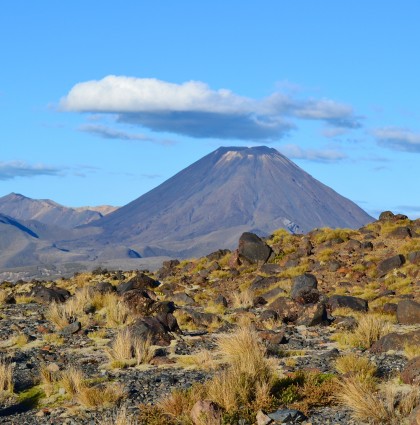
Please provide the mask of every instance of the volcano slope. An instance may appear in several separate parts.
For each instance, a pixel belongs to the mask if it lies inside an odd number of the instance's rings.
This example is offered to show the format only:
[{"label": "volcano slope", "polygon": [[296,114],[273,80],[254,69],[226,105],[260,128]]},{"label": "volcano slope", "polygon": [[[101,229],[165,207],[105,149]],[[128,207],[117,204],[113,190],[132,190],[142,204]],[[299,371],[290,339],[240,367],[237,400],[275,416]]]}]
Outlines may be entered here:
[{"label": "volcano slope", "polygon": [[358,228],[374,219],[352,202],[315,179],[274,149],[262,146],[253,148],[239,147],[221,147],[180,172],[156,188],[98,221],[92,223],[101,233],[82,243],[101,246],[123,244],[132,248],[143,256],[166,255],[185,258],[207,254],[219,248],[234,248],[240,235],[247,230],[265,236],[279,228],[285,228],[295,233],[307,232],[317,227],[335,227]]},{"label": "volcano slope", "polygon": [[199,259],[166,261],[157,273],[98,270],[51,282],[33,282],[1,283],[0,340],[2,352],[0,363],[0,423],[54,424],[61,423],[84,424],[267,424],[292,423],[315,424],[415,424],[419,409],[420,343],[420,222],[387,212],[379,220],[359,230],[319,228],[304,235],[292,235],[280,229],[265,241],[251,234],[241,235],[237,251],[218,251]]}]

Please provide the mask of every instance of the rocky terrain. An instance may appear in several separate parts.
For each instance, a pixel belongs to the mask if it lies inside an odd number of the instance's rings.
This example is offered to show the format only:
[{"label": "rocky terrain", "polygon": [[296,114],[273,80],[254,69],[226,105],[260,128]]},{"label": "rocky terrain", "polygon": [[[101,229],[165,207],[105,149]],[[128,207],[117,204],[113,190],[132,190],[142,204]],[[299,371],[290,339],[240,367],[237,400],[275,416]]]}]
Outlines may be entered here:
[{"label": "rocky terrain", "polygon": [[154,273],[143,270],[127,272],[100,269],[52,281],[34,281],[3,282],[0,286],[0,424],[192,424],[196,425],[239,424],[420,424],[420,221],[385,211],[380,219],[357,230],[320,228],[307,233],[294,235],[280,229],[264,240],[252,233],[243,233],[234,251],[220,250],[201,258],[180,261],[168,260]]}]

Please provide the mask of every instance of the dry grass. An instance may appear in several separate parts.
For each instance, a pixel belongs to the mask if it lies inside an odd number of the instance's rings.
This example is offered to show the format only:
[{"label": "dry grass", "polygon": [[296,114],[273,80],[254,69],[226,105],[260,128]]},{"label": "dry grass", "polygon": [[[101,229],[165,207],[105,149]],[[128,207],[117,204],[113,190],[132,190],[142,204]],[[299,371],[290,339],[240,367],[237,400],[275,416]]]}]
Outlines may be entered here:
[{"label": "dry grass", "polygon": [[312,240],[317,244],[319,244],[330,240],[337,239],[342,239],[345,241],[349,239],[349,238],[357,233],[356,231],[349,229],[337,229],[323,228],[313,235]]},{"label": "dry grass", "polygon": [[116,368],[122,368],[135,365],[146,364],[150,362],[154,355],[154,351],[151,347],[151,339],[147,338],[142,340],[138,338],[134,338],[128,329],[123,329],[116,336],[111,347],[106,351],[111,361],[111,367]]},{"label": "dry grass", "polygon": [[404,349],[404,355],[410,360],[416,357],[420,356],[420,347],[419,345],[405,344]]},{"label": "dry grass", "polygon": [[48,397],[55,393],[56,389],[56,386],[59,380],[60,376],[59,372],[55,372],[51,371],[45,364],[41,365],[40,372],[40,379],[42,388],[44,391],[47,397]]},{"label": "dry grass", "polygon": [[375,425],[401,425],[420,401],[420,393],[418,387],[396,385],[388,381],[382,388],[375,388],[371,382],[358,380],[357,378],[352,377],[343,380],[340,384],[341,389],[338,393],[338,398],[341,403],[352,411],[352,417],[357,420]]},{"label": "dry grass", "polygon": [[119,409],[119,410],[112,414],[112,417],[105,418],[103,422],[102,421],[103,425],[136,425],[137,423],[133,416],[127,413],[127,409],[124,405],[123,407]]},{"label": "dry grass", "polygon": [[63,345],[65,340],[64,339],[61,335],[54,333],[47,333],[49,334],[44,334],[43,339],[44,342],[48,344],[57,345]]},{"label": "dry grass", "polygon": [[205,398],[204,386],[198,383],[187,390],[177,389],[173,391],[169,396],[163,398],[157,405],[160,411],[176,419],[177,423],[186,424],[191,424],[191,420],[189,414],[192,408],[197,401]]},{"label": "dry grass", "polygon": [[19,334],[13,337],[12,340],[13,345],[18,347],[21,348],[28,344],[29,340],[29,336],[23,333],[19,333]]},{"label": "dry grass", "polygon": [[61,379],[59,379],[58,384],[59,387],[64,388],[65,392],[71,397],[73,397],[79,393],[82,388],[86,387],[85,379],[82,371],[74,367],[70,367],[61,375]]},{"label": "dry grass", "polygon": [[[270,391],[275,378],[274,365],[265,355],[265,349],[259,341],[255,329],[250,326],[241,326],[233,333],[218,337],[218,350],[224,360],[228,363],[228,367],[206,383],[206,391],[208,398],[220,405],[230,414],[243,409],[254,411],[255,404],[261,405],[263,400],[271,400]],[[258,401],[256,396],[258,393]]]},{"label": "dry grass", "polygon": [[13,393],[14,388],[13,381],[13,365],[3,360],[0,360],[0,392],[4,391],[9,393]]},{"label": "dry grass", "polygon": [[89,408],[104,407],[110,407],[122,399],[126,396],[126,392],[123,386],[119,383],[108,383],[96,385],[89,384],[81,370],[71,366],[70,368],[60,373],[59,377],[53,373],[49,372],[47,368],[41,369],[41,377],[44,388],[51,391],[50,394],[54,393],[54,388],[63,388],[69,398],[73,399],[82,405]]},{"label": "dry grass", "polygon": [[354,347],[364,349],[371,348],[372,344],[379,340],[382,336],[386,335],[392,331],[392,326],[386,318],[383,315],[365,314],[359,317],[358,324],[355,330],[351,332],[336,333],[333,337],[342,347]]},{"label": "dry grass", "polygon": [[335,369],[341,374],[354,376],[358,379],[363,381],[371,379],[375,375],[376,371],[376,366],[365,357],[351,353],[351,354],[344,355],[337,358],[335,364]]},{"label": "dry grass", "polygon": [[181,364],[182,366],[197,369],[204,370],[208,371],[216,369],[218,365],[214,358],[212,353],[208,350],[204,349],[192,355],[184,355],[177,357],[177,363]]},{"label": "dry grass", "polygon": [[5,302],[8,296],[8,294],[5,290],[1,289],[0,290],[0,306],[2,306]]},{"label": "dry grass", "polygon": [[119,300],[118,296],[113,293],[101,294],[97,292],[91,287],[86,286],[79,289],[74,296],[70,298],[64,303],[60,304],[56,303],[52,303],[46,313],[46,318],[55,325],[57,329],[61,329],[68,325],[71,319],[76,317],[83,324],[87,324],[91,317],[86,312],[88,307],[98,312],[97,315],[106,327],[117,327],[123,325],[128,324],[130,320],[129,310],[125,304]]},{"label": "dry grass", "polygon": [[109,407],[114,405],[121,400],[126,397],[126,392],[123,385],[119,383],[108,383],[104,385],[91,386],[93,387],[86,386],[82,386],[79,392],[76,397],[76,400],[82,405],[89,408],[104,407]]},{"label": "dry grass", "polygon": [[232,304],[234,308],[248,308],[253,306],[253,300],[255,295],[253,291],[249,289],[245,289],[245,290],[238,292],[233,292],[232,295]]}]

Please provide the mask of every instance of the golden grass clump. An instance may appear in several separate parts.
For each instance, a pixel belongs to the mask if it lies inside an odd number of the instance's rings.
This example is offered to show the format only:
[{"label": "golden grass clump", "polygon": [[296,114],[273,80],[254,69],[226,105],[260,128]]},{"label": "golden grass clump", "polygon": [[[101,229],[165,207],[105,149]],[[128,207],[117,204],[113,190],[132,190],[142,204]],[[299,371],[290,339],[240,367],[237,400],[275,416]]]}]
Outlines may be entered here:
[{"label": "golden grass clump", "polygon": [[125,406],[122,407],[112,414],[112,417],[106,417],[104,420],[103,424],[106,425],[136,425],[137,423],[133,415],[129,415]]},{"label": "golden grass clump", "polygon": [[99,385],[90,387],[88,386],[83,386],[80,390],[75,399],[82,405],[89,408],[104,407],[109,407],[114,405],[122,399],[126,397],[126,392],[123,385],[119,383],[113,382],[115,383],[108,383],[104,385]]},{"label": "golden grass clump", "polygon": [[71,319],[75,317],[84,324],[89,323],[90,317],[86,312],[88,308],[92,308],[97,314],[97,318],[103,321],[104,325],[108,327],[115,327],[128,324],[131,319],[131,316],[128,307],[120,300],[116,294],[112,293],[102,294],[96,291],[91,287],[86,286],[79,289],[74,296],[70,297],[65,303],[52,303],[46,313],[46,318],[55,325],[57,329],[61,329],[68,325]]},{"label": "golden grass clump", "polygon": [[8,294],[4,289],[0,289],[0,306],[2,306],[5,302],[8,296]]},{"label": "golden grass clump", "polygon": [[234,308],[248,308],[253,306],[254,293],[252,290],[248,289],[244,289],[244,290],[232,293],[232,303]]},{"label": "golden grass clump", "polygon": [[13,365],[9,363],[4,360],[0,360],[0,393],[2,392],[13,393],[14,388],[13,381]]},{"label": "golden grass clump", "polygon": [[420,346],[416,344],[405,344],[404,349],[404,355],[410,360],[416,357],[420,356]]},{"label": "golden grass clump", "polygon": [[122,368],[135,365],[146,364],[150,362],[154,355],[154,351],[151,347],[151,341],[150,337],[143,339],[135,338],[128,329],[124,329],[119,331],[114,340],[111,347],[106,351],[111,361],[111,367],[116,368]]},{"label": "golden grass clump", "polygon": [[322,228],[312,236],[312,240],[317,244],[319,244],[335,239],[341,239],[345,241],[358,232],[350,229],[338,229]]},{"label": "golden grass clump", "polygon": [[208,398],[220,405],[230,414],[244,408],[254,411],[257,404],[261,409],[263,403],[271,403],[272,399],[270,392],[275,378],[274,364],[266,356],[265,347],[259,342],[257,333],[252,326],[240,326],[235,332],[221,336],[217,339],[218,350],[222,357],[227,362],[228,367],[206,383],[206,391]]},{"label": "golden grass clump", "polygon": [[186,367],[190,367],[196,369],[207,370],[207,371],[216,369],[218,365],[214,358],[212,354],[209,350],[203,349],[196,353],[191,355],[184,355],[177,357],[177,363],[178,363]]},{"label": "golden grass clump", "polygon": [[44,389],[48,390],[50,394],[54,393],[54,388],[63,388],[69,398],[73,399],[82,405],[89,408],[100,407],[110,407],[122,399],[126,396],[126,392],[124,388],[120,383],[110,382],[103,384],[95,385],[89,384],[82,371],[74,367],[70,368],[60,373],[58,377],[53,373],[49,373],[47,368],[41,369],[41,378]]},{"label": "golden grass clump", "polygon": [[344,355],[337,358],[335,362],[335,368],[340,374],[352,376],[356,377],[357,379],[365,381],[366,380],[372,379],[376,372],[376,366],[365,357],[351,353],[351,354]]},{"label": "golden grass clump", "polygon": [[354,331],[350,331],[341,333],[335,333],[334,338],[342,347],[353,347],[363,349],[368,349],[378,340],[392,331],[392,325],[383,315],[365,314],[359,317],[358,324]]},{"label": "golden grass clump", "polygon": [[398,385],[392,382],[387,382],[383,385],[379,387],[375,387],[371,381],[366,381],[360,380],[354,377],[349,377],[340,382],[340,390],[337,395],[340,403],[350,409],[352,413],[352,417],[356,420],[369,423],[373,425],[398,425],[403,423],[420,401],[420,392],[419,387],[403,385]]}]

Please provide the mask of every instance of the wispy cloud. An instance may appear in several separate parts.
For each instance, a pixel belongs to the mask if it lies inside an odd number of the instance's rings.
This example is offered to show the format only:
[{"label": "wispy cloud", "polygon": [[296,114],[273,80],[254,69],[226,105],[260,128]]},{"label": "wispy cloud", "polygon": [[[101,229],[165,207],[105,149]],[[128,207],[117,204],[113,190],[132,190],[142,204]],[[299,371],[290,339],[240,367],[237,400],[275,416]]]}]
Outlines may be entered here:
[{"label": "wispy cloud", "polygon": [[8,162],[0,162],[0,180],[9,180],[20,177],[31,177],[45,175],[49,176],[53,176],[60,175],[62,170],[58,168],[47,166],[43,164],[29,164],[25,162],[21,161],[10,161]]},{"label": "wispy cloud", "polygon": [[115,139],[133,141],[139,141],[148,142],[165,145],[173,144],[174,142],[170,140],[156,138],[152,137],[142,134],[134,133],[130,133],[125,131],[114,129],[110,127],[98,124],[86,124],[79,127],[79,130],[85,132],[107,139]]},{"label": "wispy cloud", "polygon": [[416,133],[407,129],[392,127],[386,128],[376,129],[372,132],[377,141],[379,145],[390,149],[408,152],[420,153],[420,133]]},{"label": "wispy cloud", "polygon": [[289,144],[290,145],[285,145],[279,148],[279,151],[289,158],[292,159],[298,159],[311,161],[318,162],[328,163],[340,161],[346,159],[347,157],[345,154],[339,151],[331,149],[320,150],[304,149],[297,145]]},{"label": "wispy cloud", "polygon": [[[287,135],[296,125],[296,120],[317,120],[325,122],[328,126],[343,129],[351,129],[360,127],[360,120],[350,106],[327,99],[297,99],[288,94],[276,92],[263,99],[255,99],[238,95],[227,89],[213,90],[206,84],[198,81],[190,81],[179,85],[155,79],[146,79],[121,76],[108,76],[101,80],[89,81],[76,84],[60,102],[61,109],[67,111],[116,114],[119,122],[135,124],[160,132],[169,132],[199,138],[209,138],[269,141],[279,140]],[[102,133],[96,129],[103,137],[122,138]]]}]

